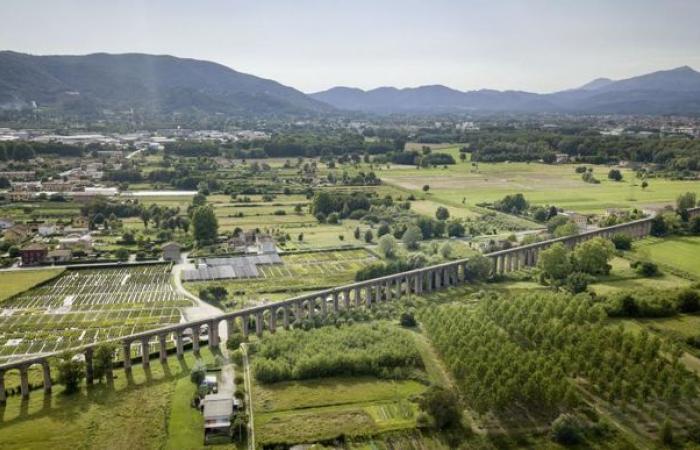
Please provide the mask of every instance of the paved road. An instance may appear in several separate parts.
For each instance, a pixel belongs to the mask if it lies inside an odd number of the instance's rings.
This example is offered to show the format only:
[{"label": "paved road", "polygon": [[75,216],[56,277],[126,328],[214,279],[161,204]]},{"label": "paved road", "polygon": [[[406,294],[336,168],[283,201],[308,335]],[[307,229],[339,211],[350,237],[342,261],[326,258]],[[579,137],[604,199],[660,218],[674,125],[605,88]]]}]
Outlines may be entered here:
[{"label": "paved road", "polygon": [[[174,288],[180,293],[193,301],[195,305],[191,307],[184,308],[182,322],[204,319],[222,314],[224,311],[202,300],[185,289],[182,284],[181,275],[183,270],[194,268],[194,265],[188,262],[187,258],[188,254],[184,252],[180,263],[173,265],[172,271]],[[219,379],[219,393],[233,395],[235,391],[234,375],[234,369],[233,364],[229,362],[229,355],[226,346],[226,342],[228,337],[226,323],[222,322],[219,327],[219,334],[221,343],[220,350],[226,361],[222,368]]]}]

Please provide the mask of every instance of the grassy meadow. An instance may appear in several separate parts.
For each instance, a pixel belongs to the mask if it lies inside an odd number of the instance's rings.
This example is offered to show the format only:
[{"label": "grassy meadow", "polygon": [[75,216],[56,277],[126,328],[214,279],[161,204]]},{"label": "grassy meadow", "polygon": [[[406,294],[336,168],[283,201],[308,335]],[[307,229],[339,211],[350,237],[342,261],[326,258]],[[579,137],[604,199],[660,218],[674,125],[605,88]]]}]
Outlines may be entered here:
[{"label": "grassy meadow", "polygon": [[[553,204],[559,207],[586,213],[603,213],[608,208],[630,208],[673,203],[677,196],[688,191],[699,191],[697,182],[653,178],[648,180],[649,186],[642,190],[641,182],[630,169],[621,168],[624,178],[620,183],[608,179],[607,174],[611,167],[591,165],[595,177],[600,180],[600,184],[585,183],[576,172],[574,164],[548,165],[537,163],[479,163],[474,167],[470,161],[461,162],[457,157],[457,164],[434,168],[396,167],[378,169],[378,176],[387,183],[420,195],[424,185],[429,185],[430,189],[427,195],[419,197],[460,208],[469,208],[480,202],[490,202],[498,200],[509,194],[521,192],[533,204]],[[454,149],[444,153],[455,153]]]},{"label": "grassy meadow", "polygon": [[[81,448],[90,449],[105,449],[164,448],[191,449],[202,448],[202,416],[189,406],[195,388],[189,380],[190,369],[195,363],[195,357],[191,352],[187,352],[184,359],[169,358],[166,365],[151,362],[151,370],[145,373],[139,364],[133,367],[131,376],[127,376],[122,370],[116,370],[113,386],[103,381],[90,388],[83,387],[79,393],[70,396],[64,395],[62,387],[56,385],[51,396],[45,397],[41,391],[32,391],[29,401],[23,401],[17,396],[10,397],[5,407],[0,410],[0,448],[7,450],[52,448],[56,450]],[[213,362],[213,354],[206,348],[200,356],[206,362]]]},{"label": "grassy meadow", "polygon": [[20,293],[28,290],[37,285],[50,280],[56,277],[62,273],[64,269],[40,269],[36,270],[10,271],[0,271],[0,285],[2,288],[0,291],[0,302]]}]

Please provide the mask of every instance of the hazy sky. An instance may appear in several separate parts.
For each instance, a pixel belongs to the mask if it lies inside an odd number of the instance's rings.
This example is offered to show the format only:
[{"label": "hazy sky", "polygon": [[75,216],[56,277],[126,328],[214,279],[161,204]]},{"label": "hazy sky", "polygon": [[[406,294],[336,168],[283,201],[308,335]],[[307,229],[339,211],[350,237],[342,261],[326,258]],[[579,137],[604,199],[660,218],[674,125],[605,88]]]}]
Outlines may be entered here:
[{"label": "hazy sky", "polygon": [[96,52],[145,52],[211,60],[254,75],[273,79],[307,92],[343,85],[367,88],[389,85],[401,87],[440,83],[463,90],[482,88],[515,89],[543,92],[575,87],[600,76],[619,78],[685,65],[700,69],[700,0],[373,0],[227,0],[0,0],[0,48],[36,54],[82,54]]}]

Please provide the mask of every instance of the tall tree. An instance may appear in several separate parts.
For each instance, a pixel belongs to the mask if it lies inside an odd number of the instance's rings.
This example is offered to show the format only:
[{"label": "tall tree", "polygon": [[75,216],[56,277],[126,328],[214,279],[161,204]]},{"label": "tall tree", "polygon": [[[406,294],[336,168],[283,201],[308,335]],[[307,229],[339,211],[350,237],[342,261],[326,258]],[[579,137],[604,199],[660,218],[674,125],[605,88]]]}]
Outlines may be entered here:
[{"label": "tall tree", "polygon": [[213,210],[210,206],[200,206],[195,209],[192,219],[192,223],[195,241],[200,245],[206,245],[214,242],[218,234],[218,222]]}]

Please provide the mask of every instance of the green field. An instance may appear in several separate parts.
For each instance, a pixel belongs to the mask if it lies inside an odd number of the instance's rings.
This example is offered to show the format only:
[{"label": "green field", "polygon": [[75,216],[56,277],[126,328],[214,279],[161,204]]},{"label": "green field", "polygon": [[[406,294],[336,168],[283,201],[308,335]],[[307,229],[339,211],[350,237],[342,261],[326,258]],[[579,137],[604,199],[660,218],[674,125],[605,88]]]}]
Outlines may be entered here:
[{"label": "green field", "polygon": [[0,272],[0,286],[2,286],[0,293],[0,302],[20,293],[30,289],[37,285],[52,279],[63,273],[63,269],[42,269],[40,270],[4,271]]},{"label": "green field", "polygon": [[700,237],[696,236],[674,236],[663,238],[647,238],[634,245],[634,254],[639,257],[653,261],[662,266],[665,266],[682,274],[687,274],[696,279],[700,279]]},{"label": "green field", "polygon": [[[609,276],[602,277],[590,286],[597,294],[605,294],[616,291],[628,289],[673,289],[673,288],[690,286],[692,283],[688,280],[667,272],[662,271],[660,275],[652,277],[643,277],[630,267],[630,260],[624,258],[616,257],[610,262],[612,270]],[[633,252],[630,256],[635,256]]]},{"label": "green field", "polygon": [[614,182],[607,179],[608,166],[594,166],[594,175],[602,182],[598,184],[585,183],[574,171],[576,165],[548,165],[536,163],[479,163],[477,168],[470,163],[457,160],[457,164],[438,168],[417,169],[413,167],[382,169],[378,174],[385,182],[418,194],[422,194],[422,187],[427,184],[430,188],[428,199],[460,208],[469,208],[480,202],[491,202],[501,199],[506,195],[521,192],[533,204],[553,204],[559,207],[589,213],[602,213],[607,208],[640,208],[646,205],[672,204],[677,196],[688,191],[695,192],[700,190],[697,182],[655,178],[648,180],[649,187],[643,190],[640,181],[631,170],[621,168],[624,178],[622,182]]},{"label": "green field", "polygon": [[[161,448],[193,449],[202,447],[201,415],[188,406],[195,388],[189,380],[189,372],[195,361],[193,354],[188,352],[182,361],[169,357],[167,365],[152,364],[149,372],[145,374],[140,366],[134,366],[131,377],[127,377],[122,370],[117,370],[113,386],[103,383],[88,390],[84,388],[76,395],[66,396],[59,385],[49,397],[45,397],[41,391],[33,391],[28,402],[22,402],[18,396],[10,397],[0,416],[0,447],[5,450],[22,449],[108,449]],[[213,357],[207,349],[202,352],[203,361],[212,361]]]},{"label": "green field", "polygon": [[407,399],[424,391],[425,386],[414,381],[394,381],[365,377],[345,378],[334,377],[322,379],[276,383],[269,385],[255,384],[253,389],[256,435],[259,443],[300,442],[311,442],[335,437],[341,434],[360,436],[374,434],[380,432],[414,427],[417,407]]}]

